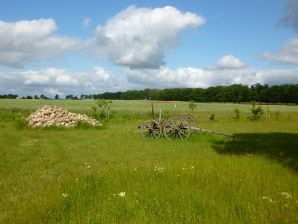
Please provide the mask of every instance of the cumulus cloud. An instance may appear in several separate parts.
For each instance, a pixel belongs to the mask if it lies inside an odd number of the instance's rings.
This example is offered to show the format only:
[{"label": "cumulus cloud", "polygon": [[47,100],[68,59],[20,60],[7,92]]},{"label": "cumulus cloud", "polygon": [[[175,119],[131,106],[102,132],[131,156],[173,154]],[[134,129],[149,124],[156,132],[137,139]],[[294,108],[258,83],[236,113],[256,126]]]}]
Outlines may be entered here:
[{"label": "cumulus cloud", "polygon": [[182,30],[191,27],[197,27],[205,23],[204,17],[188,12],[184,13],[171,6],[167,6],[162,8],[156,8],[152,9],[148,8],[138,8],[131,6],[121,12],[109,20],[105,26],[97,26],[95,33],[95,37],[92,42],[92,43],[98,54],[112,61],[113,63],[126,66],[132,69],[143,68],[157,68],[166,63],[163,61],[165,52],[176,47],[178,44],[179,35]]},{"label": "cumulus cloud", "polygon": [[102,81],[106,81],[109,80],[110,76],[111,75],[107,72],[101,67],[95,66],[97,67],[94,67],[95,72],[94,70],[94,72],[98,79]]},{"label": "cumulus cloud", "polygon": [[256,69],[245,65],[240,59],[230,55],[226,55],[219,59],[216,65],[209,66],[203,69],[190,67],[174,69],[171,69],[165,66],[157,70],[155,69],[141,69],[137,70],[133,69],[126,69],[126,75],[129,83],[134,83],[145,88],[162,88],[185,87],[193,88],[200,87],[204,88],[212,86],[222,85],[241,84],[252,85],[256,83],[268,84],[270,85],[292,83],[298,83],[298,70],[280,69]]},{"label": "cumulus cloud", "polygon": [[298,1],[296,0],[287,0],[287,2],[285,10],[285,14],[281,21],[282,24],[288,26],[292,28],[297,32],[298,32]]},{"label": "cumulus cloud", "polygon": [[144,88],[165,88],[184,87],[195,88],[200,87],[204,88],[212,86],[222,85],[241,84],[252,85],[256,83],[268,84],[270,85],[292,83],[298,83],[298,70],[286,70],[274,69],[268,70],[264,69],[262,70],[247,68],[237,70],[233,69],[229,70],[215,69],[207,69],[189,68],[191,67],[175,69],[173,70],[166,67],[157,70],[150,69],[144,70],[127,70],[126,74],[130,83],[134,83]]},{"label": "cumulus cloud", "polygon": [[0,94],[6,94],[12,92],[23,95],[48,94],[53,97],[56,94],[62,95],[69,94],[75,94],[79,95],[82,93],[95,93],[113,90],[116,91],[125,85],[125,82],[121,81],[114,75],[100,67],[95,67],[91,70],[86,72],[71,72],[63,69],[53,68],[48,68],[40,70],[34,70],[18,72],[0,72]]},{"label": "cumulus cloud", "polygon": [[226,55],[219,59],[219,61],[217,63],[217,68],[222,69],[238,69],[244,67],[245,65],[241,60],[233,55]]},{"label": "cumulus cloud", "polygon": [[69,86],[74,86],[78,84],[78,80],[74,77],[69,74],[64,70],[63,69],[51,68],[47,68],[47,69],[36,71],[38,70],[27,71],[18,73],[21,75],[21,79],[23,79],[23,84],[28,85],[36,84],[40,85],[51,84]]},{"label": "cumulus cloud", "polygon": [[[200,87],[204,88],[212,86],[238,84],[252,85],[258,83],[273,85],[291,83],[298,83],[298,69],[257,69],[247,66],[233,66],[229,63],[225,64],[224,69],[218,65],[227,56],[223,56],[215,65],[204,68],[182,67],[183,68],[172,69],[164,65],[158,69],[135,69],[125,68],[123,72],[124,76],[120,76],[101,67],[96,66],[88,71],[82,72],[71,72],[64,69],[52,68],[48,68],[40,70],[34,70],[18,72],[0,72],[0,94],[12,93],[22,95],[49,94],[49,96],[53,96],[57,94],[61,96],[68,94],[75,94],[75,95],[108,92],[124,91],[128,89],[161,88],[196,88]],[[237,58],[234,55],[233,59]]]},{"label": "cumulus cloud", "polygon": [[205,70],[188,67],[189,68],[181,68],[174,70],[167,67],[162,67],[159,69],[149,69],[135,70],[127,69],[125,73],[127,77],[128,82],[138,84],[145,87],[145,86],[153,88],[188,87],[195,87],[199,86],[204,87],[208,86],[208,80],[212,77],[212,72],[206,71]]},{"label": "cumulus cloud", "polygon": [[268,53],[264,54],[264,58],[270,60],[275,61],[286,64],[298,65],[298,38],[294,38],[286,42],[282,48],[276,52],[272,53]]},{"label": "cumulus cloud", "polygon": [[0,21],[0,66],[17,67],[22,67],[27,62],[34,60],[38,60],[60,56],[76,49],[80,44],[80,40],[75,38],[59,36],[55,33],[57,28],[54,20],[50,18],[51,19],[23,20],[15,22],[10,22]]}]

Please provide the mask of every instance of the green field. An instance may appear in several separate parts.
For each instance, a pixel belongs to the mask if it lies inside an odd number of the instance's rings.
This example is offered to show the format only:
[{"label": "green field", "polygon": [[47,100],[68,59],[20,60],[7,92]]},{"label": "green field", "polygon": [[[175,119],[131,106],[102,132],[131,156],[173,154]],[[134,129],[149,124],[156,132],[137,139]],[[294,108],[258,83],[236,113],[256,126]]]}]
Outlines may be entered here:
[{"label": "green field", "polygon": [[[84,127],[69,129],[58,128],[34,129],[22,126],[21,120],[36,109],[46,104],[60,106],[74,112],[90,114],[95,101],[37,100],[0,100],[0,223],[226,223],[298,223],[298,106],[272,105],[262,105],[264,112],[263,118],[257,122],[249,120],[251,104],[227,104],[199,103],[194,111],[189,111],[187,102],[154,102],[156,112],[162,110],[164,118],[182,114],[192,114],[196,119],[196,125],[205,128],[230,133],[234,133],[236,137],[232,138],[204,133],[194,134],[186,141],[160,139],[154,140],[141,138],[137,125],[151,117],[151,101],[113,101],[111,119],[101,128]],[[234,109],[240,110],[240,119],[235,119]],[[211,114],[214,114],[214,120],[209,120]]]}]

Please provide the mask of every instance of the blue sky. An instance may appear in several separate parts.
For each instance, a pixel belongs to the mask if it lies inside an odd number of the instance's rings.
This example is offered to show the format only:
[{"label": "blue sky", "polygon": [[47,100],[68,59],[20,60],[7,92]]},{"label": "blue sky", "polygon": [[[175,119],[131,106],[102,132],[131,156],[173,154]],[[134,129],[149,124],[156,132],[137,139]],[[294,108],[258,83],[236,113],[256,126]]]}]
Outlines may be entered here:
[{"label": "blue sky", "polygon": [[237,83],[249,85],[259,82],[269,84],[298,83],[298,0],[253,0],[249,1],[229,0],[195,0],[189,1],[171,0],[130,1],[126,0],[116,1],[82,1],[58,0],[46,1],[30,0],[26,1],[2,0],[0,4],[0,94],[13,93],[24,95],[42,94],[51,95],[81,94],[132,89],[181,87],[205,87],[217,85],[228,85]]}]

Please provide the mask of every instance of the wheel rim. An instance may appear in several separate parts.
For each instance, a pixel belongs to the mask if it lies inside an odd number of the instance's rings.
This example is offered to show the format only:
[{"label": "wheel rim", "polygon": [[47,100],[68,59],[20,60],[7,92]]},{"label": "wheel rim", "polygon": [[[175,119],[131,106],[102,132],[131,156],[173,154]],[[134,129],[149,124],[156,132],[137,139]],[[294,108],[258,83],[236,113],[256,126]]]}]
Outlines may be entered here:
[{"label": "wheel rim", "polygon": [[146,120],[141,126],[141,135],[145,138],[149,138],[156,139],[160,137],[162,132],[162,129],[160,123],[154,120]]},{"label": "wheel rim", "polygon": [[190,126],[188,122],[184,119],[179,117],[173,117],[166,121],[166,123],[164,126],[164,134],[167,139],[174,139],[187,140],[190,135]]}]

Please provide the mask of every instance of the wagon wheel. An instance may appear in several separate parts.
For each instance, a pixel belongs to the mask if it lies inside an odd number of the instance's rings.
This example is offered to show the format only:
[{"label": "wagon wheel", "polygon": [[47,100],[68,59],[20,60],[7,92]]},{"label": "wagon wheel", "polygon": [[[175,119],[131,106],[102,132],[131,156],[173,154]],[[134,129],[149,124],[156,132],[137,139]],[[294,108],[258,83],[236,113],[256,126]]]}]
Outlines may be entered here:
[{"label": "wagon wheel", "polygon": [[185,119],[178,117],[174,117],[167,120],[164,126],[164,134],[167,139],[178,139],[185,140],[189,137],[191,133],[191,129],[189,124]]},{"label": "wagon wheel", "polygon": [[161,136],[162,132],[162,126],[158,121],[152,120],[146,120],[141,126],[141,135],[146,138],[150,138],[157,139]]}]

